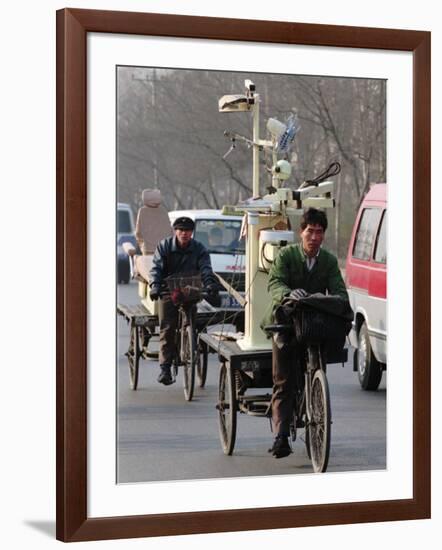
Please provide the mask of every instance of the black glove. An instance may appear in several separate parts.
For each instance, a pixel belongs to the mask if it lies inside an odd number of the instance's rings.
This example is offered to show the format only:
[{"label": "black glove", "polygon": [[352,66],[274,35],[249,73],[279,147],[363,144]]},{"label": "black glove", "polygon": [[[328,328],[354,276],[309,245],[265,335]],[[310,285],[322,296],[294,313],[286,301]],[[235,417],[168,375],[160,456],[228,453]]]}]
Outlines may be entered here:
[{"label": "black glove", "polygon": [[158,286],[152,286],[150,291],[149,296],[152,301],[155,301],[159,299],[160,297],[160,290]]},{"label": "black glove", "polygon": [[289,296],[292,300],[298,301],[301,298],[307,297],[309,294],[303,289],[301,288],[296,289],[292,290]]},{"label": "black glove", "polygon": [[218,288],[214,285],[212,285],[208,287],[208,295],[213,298],[214,298],[218,297],[219,293]]}]

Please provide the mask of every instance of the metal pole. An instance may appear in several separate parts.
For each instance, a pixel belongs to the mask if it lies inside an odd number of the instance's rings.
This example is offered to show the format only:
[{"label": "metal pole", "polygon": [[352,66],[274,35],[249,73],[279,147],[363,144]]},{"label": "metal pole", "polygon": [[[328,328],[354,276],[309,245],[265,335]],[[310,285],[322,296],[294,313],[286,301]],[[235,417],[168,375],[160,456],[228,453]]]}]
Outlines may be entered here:
[{"label": "metal pole", "polygon": [[259,94],[255,94],[255,103],[253,107],[253,171],[253,197],[258,197],[260,189],[259,174],[259,148],[258,144],[259,140],[259,126],[260,104],[260,98]]}]

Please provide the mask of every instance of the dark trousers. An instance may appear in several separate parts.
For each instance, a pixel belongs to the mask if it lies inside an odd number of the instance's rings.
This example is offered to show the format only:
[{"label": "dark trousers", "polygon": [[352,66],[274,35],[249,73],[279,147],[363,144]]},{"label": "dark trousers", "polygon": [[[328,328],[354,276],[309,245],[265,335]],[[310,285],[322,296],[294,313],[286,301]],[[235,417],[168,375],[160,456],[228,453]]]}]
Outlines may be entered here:
[{"label": "dark trousers", "polygon": [[178,320],[178,309],[169,298],[159,300],[159,320],[160,326],[159,349],[159,361],[160,365],[171,365],[175,354],[175,337]]},{"label": "dark trousers", "polygon": [[272,370],[273,382],[272,405],[272,415],[273,431],[275,435],[284,435],[288,436],[290,432],[290,423],[293,416],[294,400],[294,394],[297,383],[297,373],[296,348],[292,345],[288,344],[284,345],[281,350],[273,341],[272,348]]}]

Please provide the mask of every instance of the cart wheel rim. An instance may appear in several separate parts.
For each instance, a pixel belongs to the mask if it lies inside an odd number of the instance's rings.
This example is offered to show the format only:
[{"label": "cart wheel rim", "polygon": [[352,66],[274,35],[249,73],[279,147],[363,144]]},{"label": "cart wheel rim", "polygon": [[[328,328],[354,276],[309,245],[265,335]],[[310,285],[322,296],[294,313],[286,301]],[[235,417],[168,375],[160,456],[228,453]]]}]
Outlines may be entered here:
[{"label": "cart wheel rim", "polygon": [[235,387],[233,383],[230,366],[223,363],[220,369],[218,403],[217,407],[218,413],[220,439],[224,453],[228,455],[232,454],[235,442],[236,434],[236,419],[237,409]]},{"label": "cart wheel rim", "polygon": [[312,408],[311,415],[308,425],[308,435],[312,464],[315,472],[323,472],[327,469],[330,447],[331,415],[328,385],[325,375],[320,369],[315,374],[312,382],[311,395]]},{"label": "cart wheel rim", "polygon": [[199,383],[199,387],[202,388],[204,387],[206,382],[207,376],[208,358],[208,354],[206,346],[204,346],[200,341],[198,345],[197,364],[197,372]]},{"label": "cart wheel rim", "polygon": [[138,327],[132,326],[130,333],[130,337],[129,348],[127,353],[129,368],[130,386],[133,391],[137,389],[139,373],[139,361],[140,357],[139,340]]},{"label": "cart wheel rim", "polygon": [[192,324],[189,324],[183,329],[182,338],[181,357],[183,366],[183,388],[186,401],[191,401],[193,397],[195,378],[196,356],[197,352]]}]

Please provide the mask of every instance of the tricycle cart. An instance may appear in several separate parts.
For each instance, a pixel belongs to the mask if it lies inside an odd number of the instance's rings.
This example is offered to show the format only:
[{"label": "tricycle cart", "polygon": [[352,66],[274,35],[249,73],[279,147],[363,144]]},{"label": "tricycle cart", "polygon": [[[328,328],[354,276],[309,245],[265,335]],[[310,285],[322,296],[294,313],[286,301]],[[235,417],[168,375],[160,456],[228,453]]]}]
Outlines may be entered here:
[{"label": "tricycle cart", "polygon": [[[158,358],[158,352],[150,349],[151,340],[159,336],[158,327],[159,323],[157,315],[151,314],[143,304],[134,305],[117,304],[117,313],[125,318],[130,327],[130,336],[128,350],[126,354],[128,358],[130,383],[131,390],[136,390],[138,386],[139,369],[140,359]],[[204,387],[207,373],[207,358],[208,350],[206,345],[201,339],[201,335],[205,332],[208,326],[225,323],[234,324],[238,330],[242,330],[244,310],[235,308],[216,308],[204,300],[197,304],[196,319],[197,344],[198,354],[196,367],[200,387]],[[187,401],[189,396],[189,390],[186,394]],[[177,372],[175,367],[175,376]]]},{"label": "tricycle cart", "polygon": [[[248,415],[271,418],[272,380],[272,349],[243,350],[236,341],[227,341],[221,336],[203,332],[200,337],[212,354],[217,352],[220,362],[218,400],[216,406],[218,413],[220,441],[225,454],[229,455],[233,453],[236,437],[237,411]],[[332,354],[327,352],[324,342],[320,339],[306,339],[297,349],[297,386],[294,397],[294,408],[290,429],[292,442],[296,440],[298,428],[303,428],[305,432],[305,444],[315,472],[324,472],[327,467],[330,447],[331,429],[331,409],[326,371],[326,363],[341,363],[347,361],[347,349],[341,349]],[[274,331],[293,330],[292,326],[274,325],[267,328]],[[270,388],[266,393],[253,393],[247,394],[247,390],[256,388]]]},{"label": "tricycle cart", "polygon": [[[235,340],[224,340],[222,336],[207,333],[203,333],[199,337],[211,353],[217,353],[220,362],[218,400],[216,407],[218,411],[220,441],[225,454],[232,455],[235,443],[236,433],[237,411],[254,416],[271,417],[272,357],[272,350],[242,350]],[[247,388],[270,388],[270,393],[258,395],[245,395]]]}]

